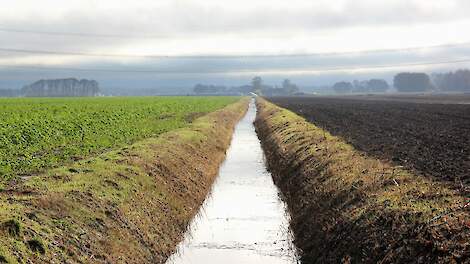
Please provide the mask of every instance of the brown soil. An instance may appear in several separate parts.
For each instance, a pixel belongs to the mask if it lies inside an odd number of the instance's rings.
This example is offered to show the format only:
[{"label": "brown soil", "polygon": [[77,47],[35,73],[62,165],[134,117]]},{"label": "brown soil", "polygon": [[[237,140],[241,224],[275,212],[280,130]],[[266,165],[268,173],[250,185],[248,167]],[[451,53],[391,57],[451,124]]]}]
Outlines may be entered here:
[{"label": "brown soil", "polygon": [[357,149],[378,158],[393,162],[419,173],[452,183],[464,193],[470,194],[470,104],[465,105],[451,104],[425,104],[405,102],[364,100],[345,98],[289,98],[271,98],[270,100],[275,103],[299,114],[320,127],[335,135],[343,138]]},{"label": "brown soil", "polygon": [[247,109],[248,99],[242,99],[241,101],[195,120],[190,127],[172,131],[155,138],[142,141],[121,150],[110,152],[99,157],[78,162],[71,167],[55,169],[46,173],[9,187],[14,189],[4,191],[5,195],[0,195],[0,256],[2,262],[14,263],[162,263],[172,254],[191,220],[203,202],[218,172],[219,166],[224,159],[234,127]]},{"label": "brown soil", "polygon": [[[320,98],[340,99],[357,100],[387,101],[418,103],[446,104],[470,104],[470,93],[439,94],[407,94],[404,93],[400,94],[377,94],[355,95],[347,95],[325,96],[320,96]],[[319,98],[319,96],[315,96],[315,98]]]},{"label": "brown soil", "polygon": [[309,263],[470,263],[470,221],[469,200],[443,184],[412,173],[402,168],[376,159],[360,152],[340,138],[332,135],[293,113],[261,99],[258,103],[259,114],[255,124],[267,157],[268,165],[278,186],[284,195],[292,218],[291,225],[295,238],[294,242],[301,252],[301,262]]}]

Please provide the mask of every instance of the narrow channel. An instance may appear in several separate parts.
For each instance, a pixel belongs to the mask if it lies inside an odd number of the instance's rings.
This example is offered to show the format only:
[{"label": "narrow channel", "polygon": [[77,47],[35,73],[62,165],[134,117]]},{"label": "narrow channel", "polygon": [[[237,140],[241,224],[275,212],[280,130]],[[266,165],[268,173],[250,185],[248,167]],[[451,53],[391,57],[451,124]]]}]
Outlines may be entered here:
[{"label": "narrow channel", "polygon": [[222,165],[211,193],[207,199],[198,215],[192,222],[184,240],[179,246],[176,253],[166,262],[170,264],[202,263],[211,264],[268,263],[272,264],[297,263],[296,253],[292,243],[292,236],[288,229],[289,219],[285,206],[274,183],[270,174],[266,169],[264,155],[253,124],[256,114],[256,108],[253,100],[245,117],[236,126],[230,148],[228,150],[226,160]]}]

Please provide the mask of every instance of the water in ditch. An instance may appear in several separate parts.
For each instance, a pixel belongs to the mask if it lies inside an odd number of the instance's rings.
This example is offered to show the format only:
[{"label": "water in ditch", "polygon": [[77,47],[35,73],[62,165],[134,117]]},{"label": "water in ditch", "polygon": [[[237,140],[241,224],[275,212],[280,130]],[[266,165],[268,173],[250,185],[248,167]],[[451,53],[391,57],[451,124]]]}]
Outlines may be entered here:
[{"label": "water in ditch", "polygon": [[272,264],[297,263],[296,253],[292,241],[292,236],[288,229],[289,219],[285,205],[282,201],[269,173],[266,169],[263,152],[255,131],[253,124],[256,114],[256,108],[252,102],[246,115],[236,127],[226,159],[220,169],[218,177],[209,196],[198,215],[192,222],[184,240],[179,246],[176,253],[166,262],[170,264],[178,264],[199,263],[214,264],[218,263],[231,264],[267,263]]}]

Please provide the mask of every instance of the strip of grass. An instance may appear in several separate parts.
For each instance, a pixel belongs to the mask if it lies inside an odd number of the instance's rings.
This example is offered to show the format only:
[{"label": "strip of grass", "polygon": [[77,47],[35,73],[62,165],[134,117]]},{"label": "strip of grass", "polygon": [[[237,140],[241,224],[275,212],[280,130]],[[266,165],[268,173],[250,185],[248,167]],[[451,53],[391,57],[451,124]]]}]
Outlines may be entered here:
[{"label": "strip of grass", "polygon": [[186,126],[191,122],[193,118],[221,108],[240,99],[236,97],[119,97],[115,98],[28,98],[0,99],[0,180],[7,179],[20,175],[26,176],[39,171],[88,157],[95,154],[132,143],[143,138],[154,137],[165,132]]},{"label": "strip of grass", "polygon": [[258,103],[259,114],[255,123],[268,159],[268,163],[277,184],[285,195],[291,213],[296,245],[302,250],[302,260],[306,263],[338,263],[342,262],[365,263],[439,263],[468,262],[470,258],[470,224],[469,199],[460,195],[443,184],[413,174],[400,167],[396,167],[359,152],[340,138],[336,137],[308,122],[296,114],[260,99]]},{"label": "strip of grass", "polygon": [[194,120],[191,125],[140,141],[125,147],[48,171],[24,182],[20,182],[0,192],[0,257],[11,263],[163,263],[174,250],[178,242],[182,239],[184,231],[204,200],[223,160],[235,125],[246,110],[248,101],[243,99],[238,102]]}]

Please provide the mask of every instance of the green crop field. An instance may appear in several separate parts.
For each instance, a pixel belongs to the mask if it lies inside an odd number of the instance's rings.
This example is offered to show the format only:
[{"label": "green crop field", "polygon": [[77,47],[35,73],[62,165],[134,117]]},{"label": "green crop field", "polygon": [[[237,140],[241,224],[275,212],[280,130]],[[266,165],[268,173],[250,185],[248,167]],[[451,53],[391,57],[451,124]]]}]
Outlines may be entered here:
[{"label": "green crop field", "polygon": [[128,144],[140,139],[155,136],[167,131],[185,126],[190,122],[192,118],[201,114],[213,111],[236,101],[236,97],[135,97],[131,98],[35,98],[0,99],[0,181],[17,176],[34,174],[42,170]]}]

